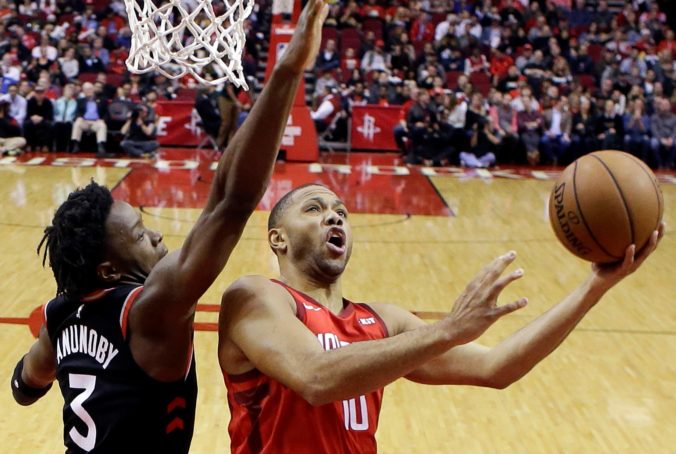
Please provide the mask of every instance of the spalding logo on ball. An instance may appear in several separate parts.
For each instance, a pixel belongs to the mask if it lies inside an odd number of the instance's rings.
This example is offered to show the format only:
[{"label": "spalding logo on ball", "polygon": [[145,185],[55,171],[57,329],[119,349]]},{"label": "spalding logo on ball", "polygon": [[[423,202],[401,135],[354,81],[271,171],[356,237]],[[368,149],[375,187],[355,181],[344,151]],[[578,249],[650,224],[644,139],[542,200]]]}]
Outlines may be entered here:
[{"label": "spalding logo on ball", "polygon": [[638,251],[647,243],[653,231],[659,227],[663,213],[663,196],[655,175],[642,161],[625,152],[610,150],[595,152],[581,157],[565,169],[553,188],[549,202],[549,216],[551,224],[560,242],[571,252],[582,259],[597,263],[610,263],[622,260],[627,247],[634,243]]}]

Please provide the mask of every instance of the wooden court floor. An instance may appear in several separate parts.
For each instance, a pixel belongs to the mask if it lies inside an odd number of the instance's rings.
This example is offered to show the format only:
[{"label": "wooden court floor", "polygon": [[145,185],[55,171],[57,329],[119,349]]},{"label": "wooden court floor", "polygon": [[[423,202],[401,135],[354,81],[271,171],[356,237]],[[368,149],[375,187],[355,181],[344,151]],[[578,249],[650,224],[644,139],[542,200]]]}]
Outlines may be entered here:
[{"label": "wooden court floor", "polygon": [[[641,270],[613,290],[587,317],[560,348],[520,382],[502,391],[465,387],[428,387],[400,380],[386,389],[378,437],[381,453],[676,453],[676,236],[669,231],[658,250]],[[527,275],[504,293],[505,301],[528,295],[530,306],[500,321],[479,340],[492,346],[561,299],[581,281],[590,267],[567,254],[555,240],[544,211],[551,182],[494,179],[489,181],[436,177],[433,182],[456,216],[448,217],[356,214],[351,217],[355,238],[353,257],[343,282],[346,296],[356,301],[391,301],[431,317],[449,310],[467,281],[490,259],[513,248],[519,253],[518,266],[524,267]],[[21,319],[54,295],[52,273],[42,268],[34,250],[54,209],[71,190],[93,178],[112,186],[127,173],[125,169],[22,167],[0,167],[0,264],[4,273],[0,283],[0,317]],[[15,363],[34,340],[25,324],[0,325],[0,453],[62,453],[61,396],[56,388],[34,406],[22,409],[12,401],[9,382]],[[216,358],[216,333],[202,330],[195,335],[200,389],[192,453],[228,452],[228,413],[223,382]],[[239,275],[254,273],[276,276],[276,264],[265,243],[266,212],[256,212],[225,271],[201,302],[216,305],[223,290]],[[199,211],[192,209],[150,208],[144,217],[147,225],[162,230],[170,250],[179,246]],[[676,227],[676,186],[663,186],[668,225]],[[216,322],[216,313],[199,312],[198,322]]]}]

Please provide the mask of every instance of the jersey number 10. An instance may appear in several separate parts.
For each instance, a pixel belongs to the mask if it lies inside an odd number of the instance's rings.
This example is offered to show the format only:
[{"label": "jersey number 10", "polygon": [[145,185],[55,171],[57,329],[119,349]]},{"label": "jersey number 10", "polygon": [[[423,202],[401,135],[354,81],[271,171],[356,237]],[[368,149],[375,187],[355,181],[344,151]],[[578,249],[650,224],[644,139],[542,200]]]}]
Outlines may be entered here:
[{"label": "jersey number 10", "polygon": [[[356,398],[342,401],[344,417],[345,430],[362,431],[369,430],[368,409],[365,396],[363,395]],[[357,399],[359,402],[359,407],[357,407]]]}]

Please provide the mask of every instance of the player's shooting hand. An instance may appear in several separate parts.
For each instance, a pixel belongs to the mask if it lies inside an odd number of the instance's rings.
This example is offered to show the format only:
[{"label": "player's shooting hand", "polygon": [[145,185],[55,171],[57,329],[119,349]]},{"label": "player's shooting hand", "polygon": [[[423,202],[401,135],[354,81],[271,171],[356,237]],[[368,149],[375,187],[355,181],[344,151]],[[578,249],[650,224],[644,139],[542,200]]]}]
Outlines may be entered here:
[{"label": "player's shooting hand", "polygon": [[294,34],[280,61],[280,65],[284,65],[297,72],[301,72],[312,67],[318,54],[321,42],[322,34],[322,26],[328,14],[329,9],[327,0],[308,0],[308,1],[301,14]]},{"label": "player's shooting hand", "polygon": [[666,224],[662,222],[657,229],[652,234],[648,242],[640,251],[636,252],[636,245],[631,245],[626,249],[624,258],[621,262],[609,264],[592,264],[593,278],[593,285],[604,290],[608,290],[622,280],[622,279],[636,271],[642,264],[655,250],[664,235]]},{"label": "player's shooting hand", "polygon": [[523,298],[501,306],[497,305],[498,296],[505,287],[523,275],[523,269],[518,269],[502,277],[505,270],[516,258],[516,253],[512,251],[495,259],[482,270],[468,285],[464,291],[456,301],[451,312],[444,321],[450,324],[449,329],[454,331],[462,344],[475,340],[498,319],[523,307],[527,304],[527,299]]}]

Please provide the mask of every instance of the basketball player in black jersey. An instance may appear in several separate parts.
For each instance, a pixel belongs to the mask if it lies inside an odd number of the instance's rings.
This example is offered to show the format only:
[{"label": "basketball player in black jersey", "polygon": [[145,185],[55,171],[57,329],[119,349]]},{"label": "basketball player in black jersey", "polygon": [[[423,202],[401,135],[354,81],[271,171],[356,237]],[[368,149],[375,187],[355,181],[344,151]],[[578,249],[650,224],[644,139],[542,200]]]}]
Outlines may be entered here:
[{"label": "basketball player in black jersey", "polygon": [[315,58],[319,48],[322,24],[328,10],[324,0],[310,0],[304,9],[294,35],[244,125],[233,138],[220,161],[205,208],[180,249],[168,254],[160,233],[146,228],[138,212],[125,202],[113,200],[108,189],[93,183],[72,193],[58,209],[39,247],[44,244],[57,285],[57,297],[45,305],[45,321],[38,339],[16,366],[10,385],[16,402],[29,406],[45,394],[57,378],[65,401],[63,413],[65,446],[68,453],[187,453],[192,438],[197,390],[193,350],[193,322],[197,301],[222,271],[249,218],[266,190],[292,102],[304,70]]}]

